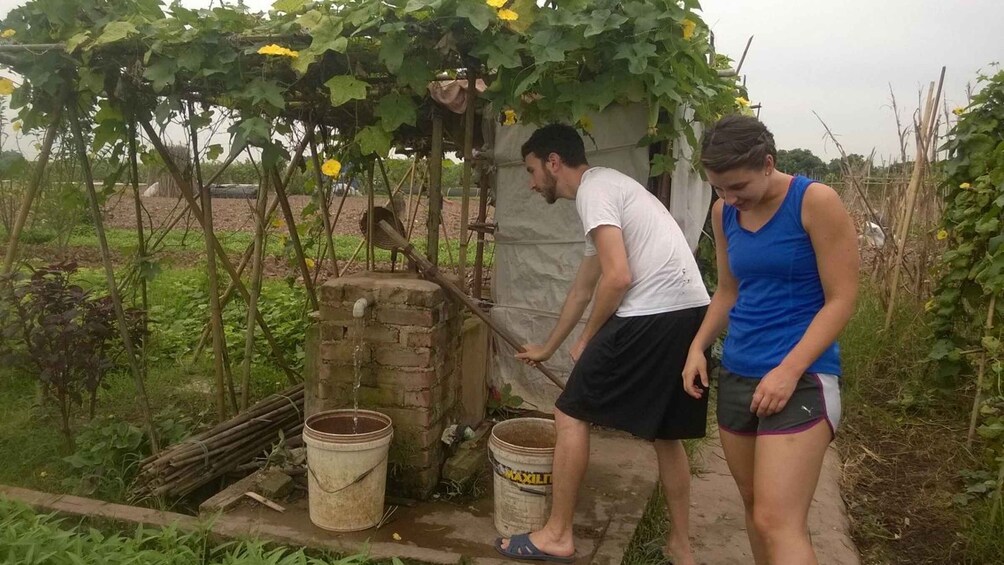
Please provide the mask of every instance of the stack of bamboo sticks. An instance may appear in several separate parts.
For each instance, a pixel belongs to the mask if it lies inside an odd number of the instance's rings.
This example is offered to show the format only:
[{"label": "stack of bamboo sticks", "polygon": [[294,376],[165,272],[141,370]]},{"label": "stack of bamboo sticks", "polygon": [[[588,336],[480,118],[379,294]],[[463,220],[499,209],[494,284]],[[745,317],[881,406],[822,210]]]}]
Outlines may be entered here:
[{"label": "stack of bamboo sticks", "polygon": [[287,439],[301,434],[304,422],[304,386],[299,384],[272,395],[233,418],[142,461],[134,492],[138,497],[178,497],[186,495],[215,479],[235,470],[268,450],[278,440],[280,430]]}]

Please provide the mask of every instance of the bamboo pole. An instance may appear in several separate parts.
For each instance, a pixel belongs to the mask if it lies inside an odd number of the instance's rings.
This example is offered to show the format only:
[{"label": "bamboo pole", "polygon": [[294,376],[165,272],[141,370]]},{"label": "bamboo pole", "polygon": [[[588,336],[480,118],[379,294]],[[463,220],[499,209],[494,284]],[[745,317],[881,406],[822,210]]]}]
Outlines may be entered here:
[{"label": "bamboo pole", "polygon": [[[183,182],[183,176],[171,157],[162,141],[148,121],[143,120],[141,123],[152,143],[164,159],[170,173],[181,188],[183,196],[200,224],[203,220],[200,206],[196,203],[190,187],[185,186]],[[281,349],[263,317],[259,313],[256,319],[270,345],[279,365],[284,371],[292,384],[296,384],[301,379],[290,368]],[[241,280],[229,258],[214,234],[210,234],[212,238],[212,243],[220,259],[222,265],[229,275],[243,299],[249,300],[249,292]]]},{"label": "bamboo pole", "polygon": [[368,181],[369,189],[367,199],[367,221],[368,219],[367,233],[371,237],[363,237],[366,244],[366,252],[367,270],[371,272],[375,271],[375,260],[374,235],[375,208],[374,203],[375,195],[374,174],[373,165],[371,162],[369,170]]},{"label": "bamboo pole", "polygon": [[153,420],[142,372],[139,366],[122,303],[115,280],[114,268],[103,224],[103,219],[91,170],[76,104],[75,98],[67,103],[68,118],[75,141],[77,155],[80,161],[84,175],[92,215],[102,257],[108,290],[118,323],[119,331],[137,392],[137,400],[150,440],[153,453],[159,452],[159,440]]},{"label": "bamboo pole", "polygon": [[251,362],[254,351],[255,318],[258,312],[258,301],[261,293],[263,265],[265,246],[265,228],[267,212],[268,192],[268,178],[261,178],[259,185],[259,192],[256,199],[255,218],[255,238],[253,243],[251,285],[246,324],[245,347],[241,370],[241,387],[240,410],[244,412],[248,408],[250,396],[251,368]]},{"label": "bamboo pole", "polygon": [[[985,348],[981,346],[981,350],[978,368],[976,389],[967,437],[967,449],[971,449],[975,436],[976,426],[978,419],[980,407],[982,403],[982,392],[987,360],[987,353]],[[991,295],[984,328],[985,334],[989,334],[993,327],[994,316],[996,307],[997,295]]]},{"label": "bamboo pole", "polygon": [[442,186],[443,130],[443,120],[439,112],[435,110],[433,117],[432,138],[430,159],[428,207],[427,236],[427,257],[434,266],[439,266],[439,229],[442,219],[442,209],[443,203]]},{"label": "bamboo pole", "polygon": [[923,178],[924,168],[933,130],[931,124],[936,113],[944,80],[946,68],[943,66],[938,84],[937,91],[933,97],[929,94],[926,106],[917,138],[917,146],[916,159],[908,190],[902,225],[897,243],[896,259],[893,265],[893,270],[890,288],[890,296],[883,330],[887,330],[891,327],[899,286],[899,280],[901,269],[901,265],[904,260],[905,244],[908,235],[918,191]]},{"label": "bamboo pole", "polygon": [[473,164],[473,147],[474,125],[478,95],[476,85],[476,73],[473,66],[469,61],[467,72],[468,85],[467,92],[467,104],[465,116],[464,164],[462,180],[461,215],[459,232],[458,269],[458,275],[462,286],[466,288],[467,284],[467,258],[469,227],[469,210],[471,180]]},{"label": "bamboo pole", "polygon": [[213,237],[212,197],[208,184],[203,183],[198,144],[198,136],[193,120],[195,112],[193,102],[188,101],[188,126],[196,184],[201,195],[203,218],[202,224],[206,251],[210,306],[210,325],[212,333],[214,357],[213,361],[216,386],[216,408],[219,421],[226,421],[228,412],[226,397],[228,380],[230,381],[231,399],[233,412],[237,411],[236,400],[233,396],[232,379],[227,378],[229,373],[224,366],[226,360],[224,356],[225,340],[223,332],[222,309],[220,300],[218,276],[215,250],[211,242]]},{"label": "bamboo pole", "polygon": [[[333,235],[333,226],[330,215],[330,202],[328,198],[328,194],[321,171],[321,165],[316,146],[313,137],[313,130],[309,134],[311,138],[310,142],[311,158],[314,170],[315,181],[317,193],[321,210],[322,223],[331,257],[335,277],[339,277],[339,272]],[[317,267],[317,271],[320,271],[324,256],[323,253]],[[347,188],[343,194],[348,194]]]},{"label": "bamboo pole", "polygon": [[30,182],[29,189],[25,193],[10,233],[3,265],[3,274],[7,274],[12,271],[14,260],[16,256],[19,239],[35,198],[40,190],[45,170],[49,160],[53,144],[58,131],[61,115],[61,108],[56,108],[53,113],[52,122],[46,130],[38,160]]},{"label": "bamboo pole", "polygon": [[298,264],[312,309],[316,311],[319,307],[313,282],[306,264],[306,260],[296,227],[295,218],[292,212],[285,189],[279,176],[278,170],[273,166],[268,167],[275,186],[276,195],[285,219]]},{"label": "bamboo pole", "polygon": [[[144,232],[142,213],[142,204],[140,199],[137,152],[137,137],[136,124],[134,120],[129,121],[129,138],[128,145],[130,173],[134,199],[138,242],[138,248],[137,252],[141,260],[146,260],[147,256],[146,240]],[[140,274],[139,279],[140,295],[143,312],[143,327],[144,335],[148,334],[149,307],[148,294],[148,286],[146,278]],[[144,377],[146,376],[147,362],[145,342],[141,347],[141,361],[140,366]]]}]

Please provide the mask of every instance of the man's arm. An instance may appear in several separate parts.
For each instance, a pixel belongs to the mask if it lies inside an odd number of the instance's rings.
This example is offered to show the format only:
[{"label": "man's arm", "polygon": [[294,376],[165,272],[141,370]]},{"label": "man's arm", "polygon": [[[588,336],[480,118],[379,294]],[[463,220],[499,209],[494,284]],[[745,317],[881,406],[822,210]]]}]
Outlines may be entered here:
[{"label": "man's arm", "polygon": [[586,344],[616,311],[632,282],[631,274],[621,228],[609,225],[602,225],[595,228],[592,233],[602,274],[599,279],[595,295],[595,302],[590,317],[574,351],[580,353]]},{"label": "man's arm", "polygon": [[600,261],[598,256],[585,256],[579,267],[575,278],[562,307],[558,321],[544,345],[528,344],[524,346],[525,352],[516,354],[517,359],[540,362],[548,360],[560,346],[575,327],[592,298],[597,282],[600,277]]}]

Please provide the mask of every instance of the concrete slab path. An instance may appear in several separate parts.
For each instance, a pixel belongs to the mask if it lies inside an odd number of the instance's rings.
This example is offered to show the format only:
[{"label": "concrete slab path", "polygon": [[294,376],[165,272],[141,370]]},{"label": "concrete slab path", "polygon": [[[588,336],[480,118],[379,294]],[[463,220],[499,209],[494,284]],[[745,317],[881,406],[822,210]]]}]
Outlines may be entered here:
[{"label": "concrete slab path", "polygon": [[[693,532],[696,537],[695,548],[699,562],[705,565],[751,565],[753,561],[747,537],[742,502],[725,460],[716,428],[710,435],[697,456],[695,477],[692,483],[692,510]],[[820,565],[860,565],[858,554],[850,535],[850,527],[839,487],[841,472],[840,460],[832,445],[825,457],[823,469],[810,511],[809,528]]]}]

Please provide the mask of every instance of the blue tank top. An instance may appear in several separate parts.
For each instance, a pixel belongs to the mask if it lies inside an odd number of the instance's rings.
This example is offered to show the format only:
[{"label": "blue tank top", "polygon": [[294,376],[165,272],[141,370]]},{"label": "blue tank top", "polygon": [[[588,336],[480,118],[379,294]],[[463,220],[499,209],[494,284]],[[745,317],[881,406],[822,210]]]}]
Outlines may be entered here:
[{"label": "blue tank top", "polygon": [[[723,229],[726,236],[729,267],[738,282],[738,297],[729,315],[728,333],[725,340],[722,364],[729,372],[746,377],[759,378],[775,368],[799,342],[824,303],[824,294],[811,241],[803,226],[801,218],[802,204],[806,190],[813,181],[805,177],[795,176],[782,203],[771,219],[755,233],[740,227],[738,209],[726,204],[723,209]],[[834,341],[807,371],[839,375],[841,371],[838,345]]]}]

